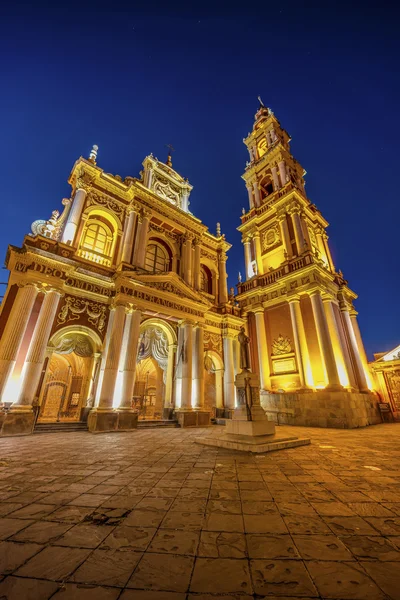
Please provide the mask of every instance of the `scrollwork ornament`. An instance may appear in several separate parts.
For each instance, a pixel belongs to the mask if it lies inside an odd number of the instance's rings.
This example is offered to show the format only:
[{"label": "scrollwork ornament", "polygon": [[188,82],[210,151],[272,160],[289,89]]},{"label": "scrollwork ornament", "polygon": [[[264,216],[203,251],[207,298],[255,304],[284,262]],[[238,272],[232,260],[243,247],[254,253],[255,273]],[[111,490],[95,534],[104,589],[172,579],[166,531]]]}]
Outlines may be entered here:
[{"label": "scrollwork ornament", "polygon": [[61,310],[57,316],[57,324],[60,325],[70,321],[77,320],[86,313],[88,316],[88,322],[95,326],[101,333],[104,329],[106,320],[106,306],[101,304],[77,298],[71,296],[67,296]]}]

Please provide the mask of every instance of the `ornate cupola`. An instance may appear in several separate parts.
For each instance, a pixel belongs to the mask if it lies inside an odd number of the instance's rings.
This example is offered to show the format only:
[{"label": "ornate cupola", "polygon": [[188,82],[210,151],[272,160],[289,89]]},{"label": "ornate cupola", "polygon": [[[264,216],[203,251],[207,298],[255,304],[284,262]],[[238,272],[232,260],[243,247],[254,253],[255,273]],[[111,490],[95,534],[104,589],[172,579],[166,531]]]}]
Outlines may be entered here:
[{"label": "ornate cupola", "polygon": [[164,200],[176,206],[185,212],[189,212],[189,199],[190,193],[193,188],[188,181],[175,171],[172,167],[171,153],[169,153],[166,163],[161,162],[151,154],[144,159],[143,163],[144,171],[143,182],[146,187]]}]

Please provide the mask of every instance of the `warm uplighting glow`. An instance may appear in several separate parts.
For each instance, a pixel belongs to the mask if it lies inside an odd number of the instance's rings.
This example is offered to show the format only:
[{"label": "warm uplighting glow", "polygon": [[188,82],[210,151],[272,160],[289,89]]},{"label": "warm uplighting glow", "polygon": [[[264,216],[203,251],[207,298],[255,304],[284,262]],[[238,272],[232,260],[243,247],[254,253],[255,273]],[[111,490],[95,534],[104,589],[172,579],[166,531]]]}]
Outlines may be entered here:
[{"label": "warm uplighting glow", "polygon": [[12,402],[16,402],[18,399],[22,384],[22,376],[13,376],[15,377],[10,377],[5,387],[4,391],[2,395],[3,401],[8,402],[6,403]]},{"label": "warm uplighting glow", "polygon": [[112,405],[114,409],[119,407],[121,402],[122,393],[123,377],[123,371],[118,371],[118,373],[115,386],[113,398],[113,405]]}]

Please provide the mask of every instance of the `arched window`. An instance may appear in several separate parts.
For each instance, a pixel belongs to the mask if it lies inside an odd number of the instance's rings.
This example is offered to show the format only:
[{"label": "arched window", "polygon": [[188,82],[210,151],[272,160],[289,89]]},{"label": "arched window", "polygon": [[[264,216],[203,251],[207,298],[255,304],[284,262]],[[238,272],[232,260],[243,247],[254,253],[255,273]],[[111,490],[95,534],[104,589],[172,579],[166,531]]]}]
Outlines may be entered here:
[{"label": "arched window", "polygon": [[161,244],[152,242],[148,245],[145,258],[145,269],[153,273],[160,273],[165,272],[169,270],[169,256],[167,251]]},{"label": "arched window", "polygon": [[79,255],[87,259],[107,266],[111,266],[111,260],[113,248],[113,231],[103,220],[97,219],[88,219],[82,234],[79,251]]},{"label": "arched window", "polygon": [[212,294],[212,276],[210,271],[207,266],[201,265],[200,272],[200,290],[209,294]]},{"label": "arched window", "polygon": [[271,178],[268,176],[261,181],[261,186],[260,184],[261,190],[261,200],[263,200],[268,196],[274,192],[273,184]]}]

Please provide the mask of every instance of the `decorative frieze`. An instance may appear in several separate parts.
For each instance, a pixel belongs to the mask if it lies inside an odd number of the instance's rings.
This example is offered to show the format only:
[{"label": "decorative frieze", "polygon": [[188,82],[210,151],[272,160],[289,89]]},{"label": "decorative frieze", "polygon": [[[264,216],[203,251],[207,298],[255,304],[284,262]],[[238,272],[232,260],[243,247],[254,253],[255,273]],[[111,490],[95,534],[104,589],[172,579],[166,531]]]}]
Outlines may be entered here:
[{"label": "decorative frieze", "polygon": [[81,318],[81,316],[87,314],[88,316],[87,320],[98,329],[101,333],[104,329],[106,321],[106,305],[96,303],[71,296],[67,296],[64,300],[61,310],[57,316],[57,325],[65,324],[71,321],[77,320]]}]

